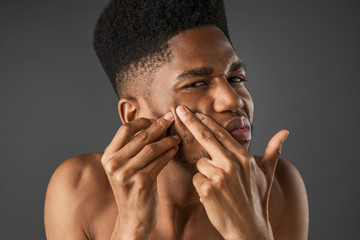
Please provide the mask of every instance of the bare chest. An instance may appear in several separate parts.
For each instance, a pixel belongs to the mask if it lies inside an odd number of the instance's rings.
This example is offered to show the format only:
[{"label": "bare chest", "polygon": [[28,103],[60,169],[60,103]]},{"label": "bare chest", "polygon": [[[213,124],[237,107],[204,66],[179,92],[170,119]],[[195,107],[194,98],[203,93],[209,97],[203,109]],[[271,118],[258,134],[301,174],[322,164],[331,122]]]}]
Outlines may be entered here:
[{"label": "bare chest", "polygon": [[[203,239],[210,240],[218,240],[223,239],[217,231],[206,218],[195,223],[188,224],[180,231],[170,225],[160,224],[166,222],[158,215],[158,223],[155,228],[150,239],[153,240],[190,240],[194,239],[199,240]],[[118,211],[114,200],[110,202],[104,203],[103,208],[97,210],[97,214],[93,216],[87,232],[89,239],[103,240],[107,240],[111,238],[111,237],[118,214]]]}]

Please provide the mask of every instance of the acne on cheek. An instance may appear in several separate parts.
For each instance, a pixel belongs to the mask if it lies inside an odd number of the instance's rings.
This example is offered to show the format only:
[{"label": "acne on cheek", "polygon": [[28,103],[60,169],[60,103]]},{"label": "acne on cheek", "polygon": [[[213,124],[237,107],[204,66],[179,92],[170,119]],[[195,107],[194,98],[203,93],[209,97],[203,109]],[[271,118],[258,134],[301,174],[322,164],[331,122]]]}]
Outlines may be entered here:
[{"label": "acne on cheek", "polygon": [[170,136],[175,135],[179,135],[182,141],[181,145],[191,145],[195,142],[195,138],[194,137],[191,133],[181,121],[176,113],[176,106],[172,107],[171,108],[172,113],[173,112],[175,120],[174,122],[169,128],[167,132],[167,135]]}]

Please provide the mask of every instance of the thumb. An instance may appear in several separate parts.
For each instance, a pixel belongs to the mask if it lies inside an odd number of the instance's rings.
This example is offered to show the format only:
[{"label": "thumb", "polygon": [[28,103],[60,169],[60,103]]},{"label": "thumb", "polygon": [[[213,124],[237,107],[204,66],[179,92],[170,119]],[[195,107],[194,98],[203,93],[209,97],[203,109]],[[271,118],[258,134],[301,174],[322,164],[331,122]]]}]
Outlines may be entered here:
[{"label": "thumb", "polygon": [[273,180],[277,163],[281,153],[282,145],[290,133],[286,130],[281,130],[271,138],[266,148],[263,156],[261,160],[258,165],[262,170],[266,176],[266,177],[271,179],[271,181]]}]

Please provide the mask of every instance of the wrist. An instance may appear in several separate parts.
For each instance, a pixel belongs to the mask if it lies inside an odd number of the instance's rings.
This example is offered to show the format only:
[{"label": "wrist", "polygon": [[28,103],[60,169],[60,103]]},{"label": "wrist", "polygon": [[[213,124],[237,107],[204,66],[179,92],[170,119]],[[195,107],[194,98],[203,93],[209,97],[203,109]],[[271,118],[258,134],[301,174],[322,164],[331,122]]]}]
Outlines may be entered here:
[{"label": "wrist", "polygon": [[248,229],[248,231],[242,231],[245,229],[236,229],[232,231],[224,236],[223,236],[225,240],[238,240],[247,239],[266,240],[274,240],[274,236],[270,225],[269,223],[268,228],[260,228],[262,227],[255,229]]},{"label": "wrist", "polygon": [[118,220],[117,220],[110,240],[148,240],[150,239],[151,231],[147,231],[142,227],[135,228],[132,226],[126,226],[128,225],[122,223]]},{"label": "wrist", "polygon": [[150,235],[148,234],[143,234],[136,232],[116,232],[114,231],[112,235],[110,240],[148,240],[150,239]]}]

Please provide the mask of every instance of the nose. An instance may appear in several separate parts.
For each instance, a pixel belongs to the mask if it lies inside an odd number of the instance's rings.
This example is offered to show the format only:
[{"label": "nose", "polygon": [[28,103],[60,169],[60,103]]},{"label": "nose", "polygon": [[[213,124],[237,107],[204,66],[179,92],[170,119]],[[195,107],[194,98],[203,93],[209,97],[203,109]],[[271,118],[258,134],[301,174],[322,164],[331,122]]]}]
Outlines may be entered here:
[{"label": "nose", "polygon": [[214,100],[213,105],[214,111],[218,112],[222,112],[227,111],[235,112],[244,107],[244,101],[242,97],[238,94],[227,80],[225,77],[223,77],[217,81],[216,88],[215,86],[213,94]]}]

